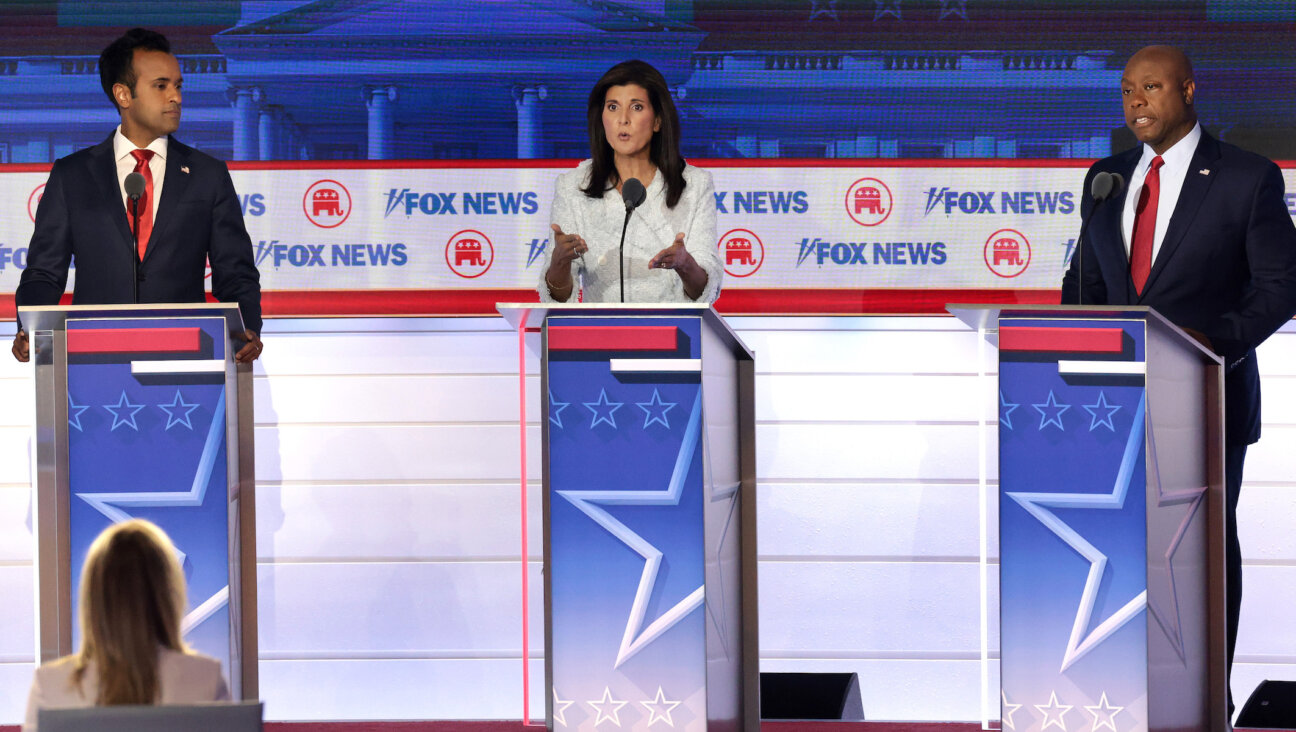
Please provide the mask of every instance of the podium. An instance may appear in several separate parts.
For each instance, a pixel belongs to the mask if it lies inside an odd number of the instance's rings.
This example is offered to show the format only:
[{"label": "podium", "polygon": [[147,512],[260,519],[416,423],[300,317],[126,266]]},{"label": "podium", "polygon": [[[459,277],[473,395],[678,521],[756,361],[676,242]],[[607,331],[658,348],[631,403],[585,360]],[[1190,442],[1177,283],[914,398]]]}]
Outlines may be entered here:
[{"label": "podium", "polygon": [[77,606],[80,574],[90,543],[108,525],[131,518],[149,519],[169,534],[178,549],[187,584],[189,606],[181,630],[190,647],[221,660],[235,699],[257,699],[256,575],[253,428],[251,367],[232,362],[244,327],[236,304],[28,306],[18,311],[30,339],[36,391],[36,491],[33,520],[36,547],[38,663],[76,651],[79,641]]},{"label": "podium", "polygon": [[523,305],[497,306],[512,326],[541,332],[546,712],[548,729],[602,729],[759,730],[759,668],[756,615],[754,357],[722,319],[707,305]]},{"label": "podium", "polygon": [[1050,729],[1227,730],[1225,662],[1223,362],[1156,312],[1145,307],[949,306],[949,310],[998,346],[998,382],[1001,713],[1004,726],[1023,732]]}]

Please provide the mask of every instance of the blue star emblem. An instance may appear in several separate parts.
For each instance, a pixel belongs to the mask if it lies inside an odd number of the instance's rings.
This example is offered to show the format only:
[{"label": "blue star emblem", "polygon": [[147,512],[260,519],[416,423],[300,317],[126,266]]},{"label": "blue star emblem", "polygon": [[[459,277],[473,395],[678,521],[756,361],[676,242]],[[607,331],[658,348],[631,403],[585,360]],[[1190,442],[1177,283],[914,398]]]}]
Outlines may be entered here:
[{"label": "blue star emblem", "polygon": [[1069,409],[1071,405],[1061,404],[1056,401],[1053,391],[1050,390],[1046,402],[1041,404],[1031,404],[1035,409],[1040,412],[1041,418],[1039,429],[1042,430],[1050,424],[1054,424],[1061,430],[1065,429],[1062,423],[1061,417],[1063,413]]},{"label": "blue star emblem", "polygon": [[1081,405],[1091,416],[1091,424],[1090,431],[1094,431],[1100,426],[1104,426],[1114,432],[1115,428],[1112,419],[1115,413],[1120,410],[1121,406],[1108,403],[1105,398],[1105,393],[1100,391],[1097,403],[1093,405]]},{"label": "blue star emblem", "polygon": [[1114,483],[1110,492],[1105,494],[1081,493],[1010,492],[1006,494],[1089,562],[1089,569],[1059,673],[1063,672],[1136,616],[1147,606],[1148,594],[1145,589],[1128,601],[1119,609],[1088,632],[1109,558],[1057,516],[1050,508],[1121,510],[1124,506],[1144,440],[1144,415],[1146,395],[1140,399]]},{"label": "blue star emblem", "polygon": [[668,485],[665,490],[631,491],[618,490],[556,491],[559,495],[643,558],[645,563],[613,668],[619,667],[704,603],[704,586],[699,586],[655,620],[645,624],[645,618],[663,559],[663,552],[609,513],[600,505],[671,506],[679,504],[696,449],[700,443],[701,417],[701,396],[700,391],[695,400]]},{"label": "blue star emblem", "polygon": [[190,404],[184,402],[181,393],[177,390],[173,402],[168,405],[159,403],[158,407],[167,413],[168,419],[165,429],[169,430],[172,426],[179,424],[191,430],[193,429],[190,419],[190,413],[200,405],[196,403]]},{"label": "blue star emblem", "polygon": [[552,424],[561,429],[563,425],[561,417],[561,413],[571,404],[567,402],[560,402],[556,400],[551,389],[548,393],[549,409],[549,420]]},{"label": "blue star emblem", "polygon": [[89,408],[89,405],[76,405],[69,392],[68,397],[68,424],[79,431],[83,431],[80,421],[82,413]]},{"label": "blue star emblem", "polygon": [[593,414],[593,418],[591,428],[592,429],[602,422],[605,422],[615,429],[614,412],[624,404],[611,402],[607,398],[605,390],[601,389],[599,400],[592,403],[583,403]]},{"label": "blue star emblem", "polygon": [[676,403],[663,403],[657,390],[655,388],[650,402],[638,403],[635,404],[645,412],[644,430],[654,423],[659,423],[668,429],[670,427],[666,415],[668,411],[676,405]]},{"label": "blue star emblem", "polygon": [[[113,421],[110,431],[115,431],[120,425],[126,425],[138,432],[138,427],[135,420],[136,414],[145,407],[142,403],[138,405],[130,403],[124,391],[121,394],[119,401],[116,405],[104,405],[104,408],[113,414]],[[129,414],[124,413],[129,409]]]},{"label": "blue star emblem", "polygon": [[999,420],[1001,425],[1010,430],[1014,429],[1011,420],[1011,414],[1021,405],[1016,403],[1007,403],[1002,390],[1000,390],[1000,402],[1001,414]]}]

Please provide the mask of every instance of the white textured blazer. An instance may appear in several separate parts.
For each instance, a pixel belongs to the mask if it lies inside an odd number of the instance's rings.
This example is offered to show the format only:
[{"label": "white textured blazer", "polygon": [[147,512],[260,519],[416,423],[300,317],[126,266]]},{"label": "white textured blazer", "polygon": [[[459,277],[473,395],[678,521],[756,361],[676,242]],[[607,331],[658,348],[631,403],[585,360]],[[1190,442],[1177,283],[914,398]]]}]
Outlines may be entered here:
[{"label": "white textured blazer", "polygon": [[[230,694],[218,660],[201,654],[187,654],[168,649],[160,649],[159,657],[160,704],[183,704],[230,701]],[[37,709],[93,707],[98,683],[96,667],[93,663],[88,666],[79,687],[72,684],[73,658],[69,655],[36,668],[27,707],[23,732],[36,732]]]},{"label": "white textured blazer", "polygon": [[[684,246],[707,275],[707,284],[696,302],[709,303],[719,297],[724,271],[717,247],[714,185],[709,172],[686,164],[683,173],[686,186],[674,209],[666,207],[664,177],[659,171],[646,188],[646,199],[634,212],[626,229],[624,251],[625,301],[639,303],[691,302],[684,292],[682,280],[673,269],[649,269],[648,263],[655,255],[672,244],[677,234],[684,233]],[[592,160],[587,160],[557,178],[550,222],[559,225],[564,233],[581,235],[590,250],[572,263],[573,284],[583,292],[583,302],[616,302],[620,300],[619,245],[625,213],[623,198],[614,187],[601,198],[589,198],[581,190],[588,182]],[[554,301],[545,280],[554,247],[547,246],[538,288],[542,302]]]}]

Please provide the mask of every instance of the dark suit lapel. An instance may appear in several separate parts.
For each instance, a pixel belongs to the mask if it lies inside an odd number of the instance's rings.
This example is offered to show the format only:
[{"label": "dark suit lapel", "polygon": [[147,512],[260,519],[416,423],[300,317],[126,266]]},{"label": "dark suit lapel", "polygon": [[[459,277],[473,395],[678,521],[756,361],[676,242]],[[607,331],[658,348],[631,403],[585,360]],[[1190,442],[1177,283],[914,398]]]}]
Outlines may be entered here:
[{"label": "dark suit lapel", "polygon": [[166,230],[175,216],[179,202],[183,197],[191,176],[189,172],[189,149],[171,138],[168,143],[168,150],[161,198],[155,210],[154,224],[149,244],[145,256],[146,260],[151,257],[156,245],[166,242]]},{"label": "dark suit lapel", "polygon": [[1213,168],[1220,155],[1218,143],[1203,131],[1199,144],[1192,158],[1164,238],[1150,272],[1143,291],[1144,297],[1154,289],[1159,273],[1164,271],[1183,241],[1185,235],[1189,230],[1211,185],[1217,176]]},{"label": "dark suit lapel", "polygon": [[[1125,287],[1119,292],[1107,292],[1108,304],[1128,304],[1132,302],[1133,286],[1129,274],[1129,262],[1122,233],[1122,216],[1129,187],[1127,183],[1117,196],[1100,204],[1093,212],[1088,235],[1103,272],[1114,274],[1123,272],[1124,276],[1108,277],[1108,283],[1123,282]],[[1111,171],[1122,175],[1125,181],[1129,181],[1141,155],[1141,147],[1136,147],[1117,163],[1116,169]]]},{"label": "dark suit lapel", "polygon": [[121,242],[128,250],[133,249],[133,238],[127,213],[124,203],[124,195],[119,185],[116,164],[113,153],[113,136],[110,135],[108,139],[93,148],[91,154],[91,173],[99,196],[108,203],[107,209],[109,219],[106,230],[117,232]]}]

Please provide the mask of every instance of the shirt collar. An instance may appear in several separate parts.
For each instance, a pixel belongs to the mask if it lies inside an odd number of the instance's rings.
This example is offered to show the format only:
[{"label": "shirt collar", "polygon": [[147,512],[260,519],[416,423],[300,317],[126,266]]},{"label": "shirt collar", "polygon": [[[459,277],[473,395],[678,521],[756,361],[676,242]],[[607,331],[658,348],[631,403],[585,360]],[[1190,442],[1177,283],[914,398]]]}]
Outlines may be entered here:
[{"label": "shirt collar", "polygon": [[[119,125],[113,136],[114,159],[119,161],[130,155],[133,150],[137,149],[136,145],[124,136]],[[169,136],[163,136],[154,139],[145,149],[153,151],[157,157],[165,161],[167,154]]]},{"label": "shirt collar", "polygon": [[[1163,167],[1174,170],[1187,169],[1200,141],[1202,134],[1200,123],[1196,123],[1192,129],[1180,140],[1162,154]],[[1157,155],[1150,145],[1145,144],[1138,168],[1143,171],[1150,166],[1151,162]]]}]

